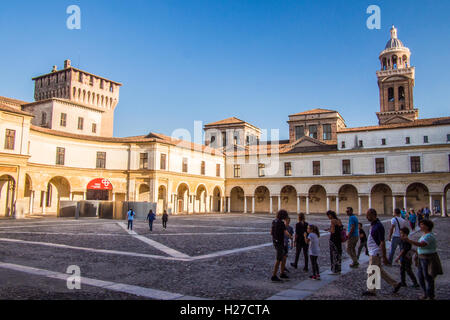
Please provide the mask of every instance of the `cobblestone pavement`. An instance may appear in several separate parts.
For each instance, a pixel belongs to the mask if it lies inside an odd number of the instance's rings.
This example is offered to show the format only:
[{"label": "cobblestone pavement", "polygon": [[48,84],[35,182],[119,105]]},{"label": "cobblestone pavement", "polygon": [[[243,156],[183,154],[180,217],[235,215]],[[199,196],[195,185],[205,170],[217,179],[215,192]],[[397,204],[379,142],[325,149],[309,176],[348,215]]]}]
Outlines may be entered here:
[{"label": "cobblestone pavement", "polygon": [[[275,253],[271,243],[270,228],[273,217],[266,214],[207,214],[209,215],[170,216],[167,230],[163,230],[159,219],[155,222],[153,232],[149,232],[148,225],[143,221],[135,221],[134,234],[130,234],[120,225],[123,221],[88,219],[60,219],[0,220],[0,263],[34,268],[61,273],[65,273],[69,265],[79,265],[83,277],[120,284],[118,291],[110,291],[108,287],[83,284],[81,290],[68,290],[65,281],[0,267],[0,299],[139,299],[159,296],[160,292],[207,299],[266,299],[307,279],[309,275],[302,271],[303,263],[297,271],[289,267],[290,280],[275,284],[269,280],[274,261]],[[365,267],[337,279],[334,283],[316,291],[309,299],[342,299],[359,298],[359,293],[365,286]],[[324,234],[320,239],[321,251],[319,262],[321,269],[329,271],[328,235]],[[448,229],[449,220],[437,219],[441,250],[449,250],[448,237],[442,230]],[[329,223],[325,216],[310,215],[307,219],[322,230],[328,227]],[[448,282],[446,288],[438,282],[438,296],[448,296]],[[145,296],[139,294],[147,289],[159,291]],[[441,257],[449,258],[449,251],[442,251]],[[380,217],[387,224],[391,217]],[[379,298],[393,299],[390,294]],[[361,217],[362,223],[367,224],[365,217]],[[294,257],[290,254],[288,265]],[[346,217],[340,217],[346,222]]]}]

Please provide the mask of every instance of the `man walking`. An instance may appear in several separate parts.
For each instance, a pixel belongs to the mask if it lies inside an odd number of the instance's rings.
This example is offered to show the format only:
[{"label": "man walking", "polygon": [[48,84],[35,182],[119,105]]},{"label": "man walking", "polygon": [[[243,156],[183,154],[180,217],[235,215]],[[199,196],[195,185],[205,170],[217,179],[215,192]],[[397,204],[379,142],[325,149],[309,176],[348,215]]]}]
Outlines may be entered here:
[{"label": "man walking", "polygon": [[146,221],[147,219],[149,223],[149,227],[150,231],[152,231],[153,223],[156,218],[156,216],[151,209],[150,210],[147,216]]},{"label": "man walking", "polygon": [[352,207],[348,207],[346,211],[346,212],[349,217],[347,233],[348,237],[347,246],[347,252],[351,258],[353,263],[349,266],[352,268],[356,268],[359,266],[358,257],[356,251],[356,246],[358,242],[359,238],[359,222],[357,218],[353,213],[353,209]]},{"label": "man walking", "polygon": [[301,212],[298,216],[298,222],[295,228],[295,238],[294,245],[296,248],[296,253],[294,263],[291,263],[291,266],[297,270],[299,257],[302,250],[303,250],[304,260],[304,271],[307,272],[308,270],[308,251],[309,247],[305,240],[305,234],[307,234],[308,223],[305,220],[305,214]]},{"label": "man walking", "polygon": [[389,234],[389,241],[391,241],[391,247],[388,261],[389,265],[392,265],[393,259],[397,248],[400,244],[401,241],[400,236],[400,230],[405,227],[408,227],[408,223],[401,217],[401,213],[399,209],[397,207],[394,211],[395,216],[391,221],[391,226]]},{"label": "man walking", "polygon": [[131,207],[127,213],[128,224],[127,227],[128,230],[133,229],[133,222],[135,214],[132,208]]},{"label": "man walking", "polygon": [[[277,218],[272,222],[272,226],[271,233],[273,239],[273,243],[276,250],[276,260],[271,280],[275,282],[281,282],[280,278],[284,279],[290,278],[285,274],[286,255],[284,243],[285,241],[285,236],[289,237],[290,240],[293,237],[287,232],[284,220],[288,218],[288,213],[284,210],[280,210],[277,214]],[[278,278],[277,274],[281,264],[280,277]]]},{"label": "man walking", "polygon": [[[383,261],[386,265],[388,262],[386,255],[385,238],[385,230],[381,222],[377,217],[377,213],[375,209],[369,209],[366,214],[367,219],[371,224],[369,232],[368,240],[369,260],[369,267],[374,266],[378,267],[381,278],[394,288],[393,292],[397,293],[401,287],[401,283],[396,281],[384,270],[382,266]],[[362,294],[365,296],[376,296],[376,288],[370,288]],[[372,275],[368,271],[368,276]]]},{"label": "man walking", "polygon": [[166,230],[167,226],[168,219],[168,215],[166,210],[165,209],[163,214],[162,217],[163,230]]}]

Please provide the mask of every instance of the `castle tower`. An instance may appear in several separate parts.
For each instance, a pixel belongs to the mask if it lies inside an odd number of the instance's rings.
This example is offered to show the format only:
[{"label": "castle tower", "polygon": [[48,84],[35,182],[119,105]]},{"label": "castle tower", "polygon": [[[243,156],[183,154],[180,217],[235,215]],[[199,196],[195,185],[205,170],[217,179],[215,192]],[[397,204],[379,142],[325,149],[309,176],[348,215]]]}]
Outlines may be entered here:
[{"label": "castle tower", "polygon": [[416,120],[418,116],[418,110],[414,109],[413,98],[413,92],[415,77],[415,68],[411,66],[410,60],[411,52],[397,37],[397,30],[393,25],[390,31],[391,37],[387,43],[385,48],[381,53],[379,57],[381,64],[381,70],[377,72],[378,83],[380,95],[380,112],[377,113],[380,125],[384,124],[399,123],[407,122]]}]

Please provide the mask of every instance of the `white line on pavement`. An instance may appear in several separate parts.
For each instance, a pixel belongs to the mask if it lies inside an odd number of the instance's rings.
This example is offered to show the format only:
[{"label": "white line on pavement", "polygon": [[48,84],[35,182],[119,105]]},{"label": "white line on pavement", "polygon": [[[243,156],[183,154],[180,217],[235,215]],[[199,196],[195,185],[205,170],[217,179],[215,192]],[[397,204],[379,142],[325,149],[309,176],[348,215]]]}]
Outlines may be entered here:
[{"label": "white line on pavement", "polygon": [[115,224],[115,222],[96,222],[92,223],[84,223],[70,224],[72,223],[66,224],[61,223],[53,224],[30,224],[16,225],[14,226],[10,225],[5,227],[1,226],[0,225],[0,229],[5,229],[24,228],[28,228],[47,227],[56,227],[75,226],[94,225],[96,225]]},{"label": "white line on pavement", "polygon": [[197,256],[191,257],[191,260],[196,260],[207,259],[216,257],[220,256],[229,255],[234,253],[252,250],[261,248],[273,245],[273,243],[267,243],[259,245],[258,245],[241,248],[220,251],[213,253]]},{"label": "white line on pavement", "polygon": [[[96,287],[107,290],[131,294],[152,299],[163,300],[183,300],[200,299],[202,298],[192,297],[180,294],[148,288],[137,286],[95,279],[85,277],[81,277],[81,284]],[[39,276],[66,281],[70,274],[61,273],[52,271],[14,264],[0,262],[0,268],[21,272],[28,274]]]}]

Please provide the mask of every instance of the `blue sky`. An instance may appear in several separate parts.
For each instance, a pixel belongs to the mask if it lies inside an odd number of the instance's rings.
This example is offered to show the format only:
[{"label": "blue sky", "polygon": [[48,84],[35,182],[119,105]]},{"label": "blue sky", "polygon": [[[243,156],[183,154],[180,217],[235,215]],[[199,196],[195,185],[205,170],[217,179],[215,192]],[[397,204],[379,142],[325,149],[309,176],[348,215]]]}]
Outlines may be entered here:
[{"label": "blue sky", "polygon": [[[288,137],[287,115],[318,107],[339,110],[350,127],[377,124],[376,113],[379,108],[378,87],[375,73],[379,68],[378,56],[389,38],[389,29],[393,23],[398,28],[399,38],[412,50],[412,63],[416,68],[415,104],[423,118],[450,115],[450,44],[449,1],[426,0],[420,1],[372,1],[350,0],[341,1],[191,0],[132,1],[96,0],[74,1],[55,0],[51,1],[2,1],[0,5],[0,31],[3,47],[0,51],[0,95],[33,101],[32,77],[49,72],[56,63],[60,69],[65,59],[70,58],[74,66],[123,83],[115,116],[114,136],[140,135],[151,131],[170,134],[177,128],[193,129],[193,121],[201,120],[206,123],[235,116],[264,129],[280,128],[280,138]],[[66,29],[66,8],[73,3],[81,7],[81,30]],[[381,7],[381,30],[370,30],[366,28],[367,8],[371,3]]]}]

